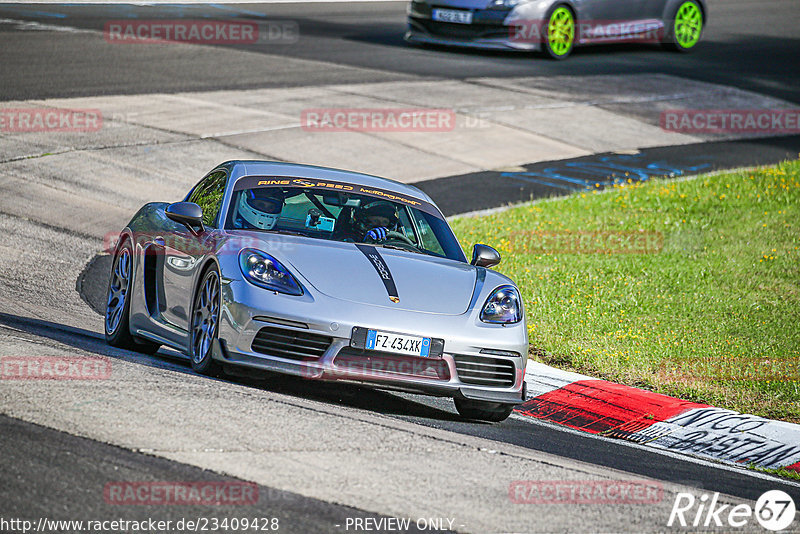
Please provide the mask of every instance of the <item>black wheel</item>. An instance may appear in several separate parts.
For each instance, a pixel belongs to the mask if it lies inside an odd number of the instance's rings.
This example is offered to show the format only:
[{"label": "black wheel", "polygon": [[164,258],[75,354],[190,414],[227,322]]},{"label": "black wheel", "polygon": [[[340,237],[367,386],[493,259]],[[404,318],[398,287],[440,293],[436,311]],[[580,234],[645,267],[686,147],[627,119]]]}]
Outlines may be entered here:
[{"label": "black wheel", "polygon": [[673,17],[666,25],[667,32],[666,39],[664,43],[665,47],[671,50],[685,53],[693,50],[700,40],[704,25],[704,19],[703,12],[699,4],[694,0],[685,0],[678,7]]},{"label": "black wheel", "polygon": [[455,397],[454,401],[456,408],[460,415],[466,419],[493,422],[501,422],[508,418],[513,411],[514,405],[471,400],[460,397]]},{"label": "black wheel", "polygon": [[129,325],[130,305],[130,299],[133,269],[133,247],[127,238],[118,249],[113,262],[108,291],[107,304],[104,323],[105,339],[111,346],[153,355],[161,345],[137,338],[130,333]]},{"label": "black wheel", "polygon": [[194,297],[191,318],[191,341],[190,352],[192,368],[198,373],[213,376],[218,376],[222,370],[219,364],[213,360],[212,355],[214,342],[219,333],[220,301],[221,296],[219,271],[216,265],[212,264],[205,271]]},{"label": "black wheel", "polygon": [[546,18],[547,22],[542,31],[543,41],[543,51],[551,58],[557,60],[562,60],[567,58],[570,54],[574,46],[576,27],[575,18],[573,13],[570,8],[563,4],[557,4],[551,8]]}]

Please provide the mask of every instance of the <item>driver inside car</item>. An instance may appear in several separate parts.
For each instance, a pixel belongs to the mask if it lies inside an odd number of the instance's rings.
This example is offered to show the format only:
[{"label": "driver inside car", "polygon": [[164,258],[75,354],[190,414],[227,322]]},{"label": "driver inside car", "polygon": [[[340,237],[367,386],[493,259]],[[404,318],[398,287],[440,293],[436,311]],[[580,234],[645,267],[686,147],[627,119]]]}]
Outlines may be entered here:
[{"label": "driver inside car", "polygon": [[285,195],[280,189],[270,188],[257,188],[241,191],[234,220],[234,228],[270,230],[274,228],[285,204]]},{"label": "driver inside car", "polygon": [[361,235],[353,236],[357,239],[367,242],[382,242],[387,239],[388,233],[394,231],[398,231],[399,219],[396,209],[391,203],[383,201],[379,201],[360,206],[354,213],[355,225],[356,233]]}]

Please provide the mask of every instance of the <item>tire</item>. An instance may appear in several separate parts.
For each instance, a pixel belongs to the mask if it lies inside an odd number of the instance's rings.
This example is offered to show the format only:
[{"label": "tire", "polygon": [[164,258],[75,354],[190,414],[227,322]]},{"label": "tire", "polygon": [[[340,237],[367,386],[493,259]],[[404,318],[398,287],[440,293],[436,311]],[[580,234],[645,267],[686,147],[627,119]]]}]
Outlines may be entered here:
[{"label": "tire", "polygon": [[221,290],[219,269],[213,262],[203,273],[200,284],[192,298],[192,312],[190,316],[190,350],[191,364],[194,371],[200,374],[211,376],[218,376],[222,374],[222,367],[212,358],[214,341],[218,338],[221,301]]},{"label": "tire", "polygon": [[513,411],[514,405],[505,404],[470,400],[457,396],[454,400],[455,406],[459,414],[466,419],[493,422],[501,422],[508,418]]},{"label": "tire", "polygon": [[140,339],[131,334],[129,325],[130,307],[130,299],[133,275],[134,253],[130,240],[126,239],[118,248],[112,263],[112,267],[107,295],[107,303],[104,321],[104,330],[106,342],[110,345],[115,347],[147,354],[155,354],[160,348],[159,344]]},{"label": "tire", "polygon": [[543,50],[551,59],[560,60],[566,59],[571,53],[573,49],[575,40],[575,32],[576,28],[574,15],[570,8],[564,4],[557,4],[551,8],[546,18],[547,24],[543,29],[542,33],[543,37]]},{"label": "tire", "polygon": [[665,42],[665,47],[671,50],[685,53],[693,50],[700,40],[704,26],[704,17],[702,9],[698,3],[694,0],[685,0],[678,7],[671,20],[668,21],[667,28],[668,33]]}]

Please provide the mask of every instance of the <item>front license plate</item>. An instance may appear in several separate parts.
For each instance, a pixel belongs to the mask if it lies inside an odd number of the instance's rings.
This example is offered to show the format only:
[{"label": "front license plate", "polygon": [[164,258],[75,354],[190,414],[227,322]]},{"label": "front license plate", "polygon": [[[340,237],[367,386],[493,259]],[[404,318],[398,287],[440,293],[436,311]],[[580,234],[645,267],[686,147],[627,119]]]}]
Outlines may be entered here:
[{"label": "front license plate", "polygon": [[432,15],[433,20],[437,21],[454,23],[465,24],[472,24],[472,12],[468,11],[441,9],[434,9]]},{"label": "front license plate", "polygon": [[370,350],[399,353],[424,357],[428,357],[430,353],[431,338],[412,336],[368,329],[365,348]]}]

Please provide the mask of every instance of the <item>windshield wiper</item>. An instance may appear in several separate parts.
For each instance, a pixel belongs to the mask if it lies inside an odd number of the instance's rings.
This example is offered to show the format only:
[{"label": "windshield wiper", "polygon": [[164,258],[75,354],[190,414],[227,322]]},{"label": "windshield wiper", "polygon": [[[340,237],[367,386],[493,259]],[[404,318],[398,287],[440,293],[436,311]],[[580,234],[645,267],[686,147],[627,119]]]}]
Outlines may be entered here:
[{"label": "windshield wiper", "polygon": [[395,250],[406,251],[421,254],[427,254],[422,249],[416,248],[416,245],[410,245],[415,247],[414,249],[399,246],[390,244],[370,243],[373,245]]},{"label": "windshield wiper", "polygon": [[310,237],[306,234],[298,231],[288,230],[261,230],[268,233],[272,233],[288,235],[292,235],[306,237]]}]

